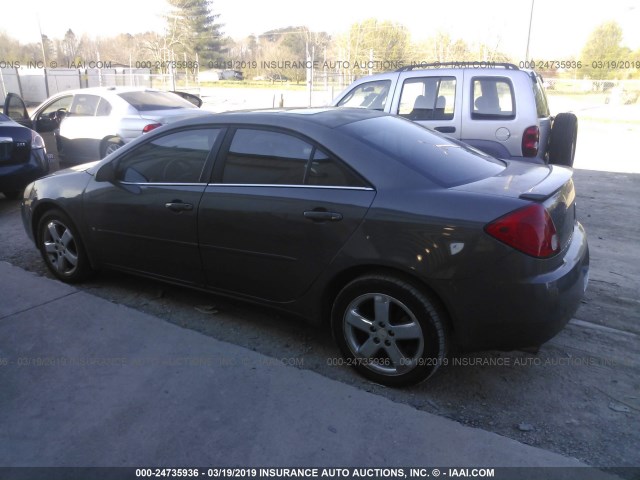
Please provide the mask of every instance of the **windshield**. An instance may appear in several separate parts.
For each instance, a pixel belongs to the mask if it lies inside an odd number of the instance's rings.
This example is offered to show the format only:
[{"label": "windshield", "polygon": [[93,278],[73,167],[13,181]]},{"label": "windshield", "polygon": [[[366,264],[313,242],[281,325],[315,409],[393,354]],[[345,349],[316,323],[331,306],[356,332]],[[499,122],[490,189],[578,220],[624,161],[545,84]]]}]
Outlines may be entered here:
[{"label": "windshield", "polygon": [[190,109],[197,108],[193,104],[170,92],[154,91],[136,91],[132,92],[121,93],[118,95],[139,111],[153,111],[158,110],[181,109],[187,108]]},{"label": "windshield", "polygon": [[447,188],[473,182],[499,174],[506,168],[505,163],[471,148],[460,142],[438,134],[418,124],[396,117],[385,116],[359,121],[346,125],[344,129],[367,144],[410,167],[436,183]]}]

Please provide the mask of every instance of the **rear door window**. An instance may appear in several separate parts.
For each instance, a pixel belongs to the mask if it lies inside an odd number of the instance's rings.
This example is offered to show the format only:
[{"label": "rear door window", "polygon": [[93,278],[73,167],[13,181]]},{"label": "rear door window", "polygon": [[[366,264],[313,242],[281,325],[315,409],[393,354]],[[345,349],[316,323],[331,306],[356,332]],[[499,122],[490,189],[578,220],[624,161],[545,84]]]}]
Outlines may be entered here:
[{"label": "rear door window", "polygon": [[248,185],[301,185],[347,187],[361,187],[366,185],[363,180],[341,161],[318,147],[296,136],[286,133],[259,129],[239,128],[235,133],[227,154],[222,175],[222,183]]},{"label": "rear door window", "polygon": [[101,98],[95,95],[75,94],[69,113],[74,116],[95,116]]},{"label": "rear door window", "polygon": [[383,111],[387,103],[391,84],[391,80],[380,80],[361,84],[355,87],[339,101],[338,106],[345,107],[351,107],[364,108]]},{"label": "rear door window", "polygon": [[508,78],[498,77],[474,77],[472,80],[472,94],[471,113],[472,119],[481,120],[502,120],[515,118],[515,100],[512,83]]},{"label": "rear door window", "polygon": [[454,113],[456,86],[456,77],[421,77],[407,79],[403,84],[398,114],[413,121],[430,120],[452,120],[454,117]]}]

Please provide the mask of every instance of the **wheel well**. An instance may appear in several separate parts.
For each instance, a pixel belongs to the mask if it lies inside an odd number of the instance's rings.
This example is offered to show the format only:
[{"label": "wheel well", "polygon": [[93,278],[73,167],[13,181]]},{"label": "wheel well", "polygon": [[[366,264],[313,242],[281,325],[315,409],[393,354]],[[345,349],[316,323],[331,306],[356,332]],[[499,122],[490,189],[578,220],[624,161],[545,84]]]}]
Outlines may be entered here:
[{"label": "wheel well", "polygon": [[107,145],[110,141],[115,140],[116,142],[123,143],[120,137],[116,135],[113,135],[103,138],[100,144],[100,153],[102,157],[103,155]]},{"label": "wheel well", "polygon": [[[74,223],[71,215],[61,206],[51,201],[46,201],[39,204],[34,211],[32,215],[32,220],[31,229],[33,234],[34,242],[38,248],[37,239],[38,234],[37,230],[41,219],[45,214],[51,210],[58,210],[65,214],[72,222],[77,232],[80,241],[84,246],[85,244],[82,231],[79,229],[78,225]],[[93,269],[97,266],[89,250],[85,248],[86,254]]]},{"label": "wheel well", "polygon": [[34,211],[32,215],[32,223],[31,228],[34,240],[35,238],[37,246],[37,239],[38,231],[37,233],[38,226],[42,217],[49,211],[53,209],[58,209],[62,211],[66,214],[67,212],[56,204],[52,202],[43,202],[38,205]]},{"label": "wheel well", "polygon": [[450,312],[445,303],[435,290],[419,278],[404,271],[391,267],[372,265],[364,265],[350,268],[342,272],[335,276],[325,289],[322,300],[322,321],[326,324],[330,323],[331,311],[334,300],[338,294],[348,283],[361,276],[374,274],[392,276],[411,284],[425,294],[427,294],[432,301],[436,302],[441,309],[445,314],[445,320],[451,332],[454,332],[454,326],[452,321]]}]

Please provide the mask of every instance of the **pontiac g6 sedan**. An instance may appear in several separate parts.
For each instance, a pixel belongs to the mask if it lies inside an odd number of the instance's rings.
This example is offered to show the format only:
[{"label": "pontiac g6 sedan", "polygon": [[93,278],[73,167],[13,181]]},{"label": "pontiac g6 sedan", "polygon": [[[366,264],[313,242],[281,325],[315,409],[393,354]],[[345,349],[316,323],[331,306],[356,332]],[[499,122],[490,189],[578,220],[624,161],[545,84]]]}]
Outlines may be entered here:
[{"label": "pontiac g6 sedan", "polygon": [[111,268],[268,305],[330,327],[340,349],[361,374],[386,385],[405,385],[424,380],[436,371],[451,345],[467,350],[537,347],[560,331],[574,313],[587,286],[589,257],[585,232],[577,220],[571,168],[497,160],[407,120],[371,110],[353,109],[313,109],[303,110],[229,113],[191,119],[162,127],[129,143],[100,162],[76,167],[35,181],[26,188],[22,208],[24,225],[53,275],[66,282],[80,282],[96,269]]}]

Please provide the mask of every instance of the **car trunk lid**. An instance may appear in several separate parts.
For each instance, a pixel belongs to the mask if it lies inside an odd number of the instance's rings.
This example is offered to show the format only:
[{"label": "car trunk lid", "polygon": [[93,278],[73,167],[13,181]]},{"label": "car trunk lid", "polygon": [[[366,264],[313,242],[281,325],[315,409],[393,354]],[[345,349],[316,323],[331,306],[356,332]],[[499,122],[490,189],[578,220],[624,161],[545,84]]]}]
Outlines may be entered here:
[{"label": "car trunk lid", "polygon": [[28,161],[32,137],[31,130],[17,125],[13,122],[0,122],[0,126],[2,126],[2,131],[0,134],[0,163],[23,163]]},{"label": "car trunk lid", "polygon": [[517,161],[508,162],[507,168],[499,174],[482,180],[452,188],[452,190],[458,190],[484,194],[504,196],[542,204],[555,224],[561,249],[565,247],[570,241],[576,219],[575,200],[575,187],[572,179],[573,171],[569,168],[552,165],[534,165]]},{"label": "car trunk lid", "polygon": [[185,119],[200,116],[209,115],[212,113],[196,108],[191,109],[172,109],[145,111],[140,113],[141,118],[158,123],[165,124],[176,122]]}]

